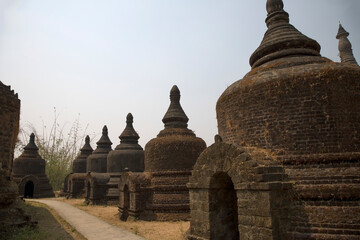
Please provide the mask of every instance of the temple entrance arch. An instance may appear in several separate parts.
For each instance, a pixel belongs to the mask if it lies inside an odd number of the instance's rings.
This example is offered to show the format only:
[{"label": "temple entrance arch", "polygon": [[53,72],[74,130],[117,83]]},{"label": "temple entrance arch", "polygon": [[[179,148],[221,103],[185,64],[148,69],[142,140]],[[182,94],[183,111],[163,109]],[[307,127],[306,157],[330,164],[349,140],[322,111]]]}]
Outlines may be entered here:
[{"label": "temple entrance arch", "polygon": [[25,185],[24,196],[26,198],[33,198],[34,194],[34,185],[33,181],[27,181]]},{"label": "temple entrance arch", "polygon": [[290,239],[286,234],[290,215],[289,210],[291,201],[292,187],[284,170],[264,149],[239,147],[221,141],[221,136],[216,136],[214,144],[207,148],[199,157],[195,165],[187,187],[189,188],[191,212],[190,230],[186,234],[187,240],[202,239],[206,240],[215,239]]},{"label": "temple entrance arch", "polygon": [[228,174],[223,172],[219,172],[212,177],[210,181],[209,201],[210,219],[210,239],[222,239],[237,240],[239,239],[238,220],[238,216],[237,197],[233,182]]}]

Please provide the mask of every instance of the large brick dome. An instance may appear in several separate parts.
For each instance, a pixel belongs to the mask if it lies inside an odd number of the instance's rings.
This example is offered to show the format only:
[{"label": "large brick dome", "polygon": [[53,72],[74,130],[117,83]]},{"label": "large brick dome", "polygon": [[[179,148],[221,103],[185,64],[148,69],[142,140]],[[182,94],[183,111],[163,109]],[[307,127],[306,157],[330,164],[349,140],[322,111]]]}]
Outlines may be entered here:
[{"label": "large brick dome", "polygon": [[[225,141],[238,146],[241,145],[269,149],[277,155],[294,155],[305,154],[360,152],[360,68],[356,65],[335,63],[326,58],[320,56],[320,45],[315,41],[305,36],[289,24],[289,15],[283,10],[281,1],[268,1],[267,9],[269,14],[266,20],[268,29],[261,44],[251,57],[250,62],[252,69],[244,78],[234,83],[226,89],[217,102],[217,114],[219,133]],[[273,4],[273,2],[280,2],[280,5]]]},{"label": "large brick dome", "polygon": [[284,10],[282,0],[267,0],[268,15],[266,21],[268,29],[261,44],[250,58],[251,71],[242,79],[229,86],[218,100],[216,107],[219,133],[223,140],[237,147],[241,146],[262,148],[268,150],[274,159],[283,167],[293,186],[291,213],[288,212],[290,226],[284,239],[358,239],[360,216],[353,212],[359,212],[360,188],[359,184],[360,138],[360,68],[352,57],[351,46],[345,38],[348,34],[340,28],[338,36],[340,40],[339,48],[342,63],[335,63],[328,59],[320,56],[320,47],[317,42],[305,36],[289,24],[289,16]]}]

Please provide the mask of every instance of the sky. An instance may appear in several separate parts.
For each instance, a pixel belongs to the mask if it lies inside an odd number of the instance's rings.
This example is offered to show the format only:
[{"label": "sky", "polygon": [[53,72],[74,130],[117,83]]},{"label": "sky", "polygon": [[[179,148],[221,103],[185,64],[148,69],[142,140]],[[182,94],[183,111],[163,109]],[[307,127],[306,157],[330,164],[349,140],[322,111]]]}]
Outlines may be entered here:
[{"label": "sky", "polygon": [[[249,57],[259,45],[265,32],[266,0],[126,0],[0,0],[0,80],[17,92],[21,101],[21,127],[25,128],[31,123],[39,132],[45,125],[48,129],[54,121],[54,108],[58,117],[58,124],[68,129],[78,119],[84,133],[92,136],[92,147],[96,147],[95,143],[100,137],[103,125],[107,125],[113,148],[120,143],[118,137],[125,127],[126,116],[130,111],[134,117],[134,127],[140,136],[139,143],[143,147],[163,129],[162,119],[169,105],[169,91],[174,84],[181,90],[181,104],[189,119],[188,126],[210,146],[217,132],[216,102],[226,88],[250,71]],[[349,39],[352,44],[355,57],[360,61],[360,0],[284,0],[284,9],[290,14],[290,23],[304,34],[318,41],[322,47],[321,55],[339,63],[336,35],[339,21],[350,34]]]}]

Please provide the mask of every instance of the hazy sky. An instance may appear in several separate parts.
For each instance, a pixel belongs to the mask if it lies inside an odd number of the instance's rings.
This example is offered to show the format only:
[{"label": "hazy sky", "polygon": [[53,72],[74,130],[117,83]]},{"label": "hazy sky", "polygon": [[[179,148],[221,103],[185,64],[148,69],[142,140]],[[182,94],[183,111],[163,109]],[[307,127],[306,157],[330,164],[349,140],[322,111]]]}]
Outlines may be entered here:
[{"label": "hazy sky", "polygon": [[[66,124],[70,126],[80,113],[80,122],[83,128],[88,125],[88,134],[99,134],[92,143],[93,148],[100,135],[101,129],[106,124],[109,130],[109,135],[114,147],[120,143],[118,138],[125,126],[125,119],[128,112],[134,115],[134,126],[140,136],[140,143],[143,147],[163,129],[162,119],[169,105],[169,91],[175,83],[181,91],[181,104],[189,119],[189,127],[209,145],[213,143],[213,137],[217,133],[216,102],[220,95],[230,84],[243,77],[250,69],[248,61],[251,54],[259,46],[266,29],[265,21],[266,15],[266,0],[112,0],[0,0],[0,79],[4,84],[9,85],[18,93],[21,100],[21,125],[31,123],[40,130],[43,123],[48,126],[52,125],[54,106],[59,114],[60,125]],[[360,61],[360,0],[284,0],[285,9],[290,15],[290,22],[303,33],[319,42],[322,47],[321,54],[335,61],[339,61],[336,36],[339,20],[350,34],[349,38],[352,43],[355,57]]]}]

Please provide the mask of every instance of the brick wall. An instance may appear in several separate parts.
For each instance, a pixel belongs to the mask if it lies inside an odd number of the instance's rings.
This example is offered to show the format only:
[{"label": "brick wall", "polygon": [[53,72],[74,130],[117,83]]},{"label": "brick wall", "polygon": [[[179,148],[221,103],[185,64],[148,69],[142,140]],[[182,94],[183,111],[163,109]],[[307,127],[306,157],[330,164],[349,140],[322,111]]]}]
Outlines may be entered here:
[{"label": "brick wall", "polygon": [[245,78],[229,87],[219,99],[217,105],[217,114],[219,133],[225,141],[238,145],[252,146],[269,149],[279,155],[322,153],[355,152],[360,151],[360,68],[351,66],[332,63],[326,64],[315,64],[298,66],[290,68],[276,69],[256,74]]},{"label": "brick wall", "polygon": [[5,171],[7,176],[10,176],[12,167],[14,149],[17,138],[19,127],[20,105],[20,101],[18,98],[17,94],[14,94],[14,91],[10,89],[10,86],[5,86],[0,81],[0,157],[1,169]]}]

